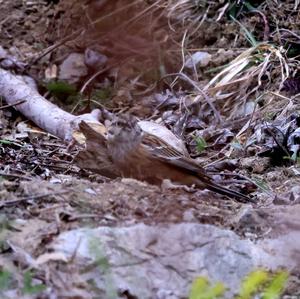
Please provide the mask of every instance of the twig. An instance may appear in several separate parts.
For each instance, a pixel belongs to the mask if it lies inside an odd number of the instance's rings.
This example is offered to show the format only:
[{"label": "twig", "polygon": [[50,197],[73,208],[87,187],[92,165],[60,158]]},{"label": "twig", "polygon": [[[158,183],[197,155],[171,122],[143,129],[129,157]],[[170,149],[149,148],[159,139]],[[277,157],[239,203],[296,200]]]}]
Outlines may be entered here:
[{"label": "twig", "polygon": [[8,177],[22,179],[30,181],[32,180],[32,178],[28,178],[30,177],[14,174],[9,174],[4,172],[0,172],[0,178],[1,176],[4,177]]},{"label": "twig", "polygon": [[[182,73],[183,69],[184,71],[185,63],[185,57],[184,50],[185,46],[184,48],[187,32],[187,30],[184,31],[186,32],[184,32],[181,44],[181,49],[182,63],[181,70],[180,68],[179,73]],[[178,76],[177,76],[170,85],[171,85],[172,88],[175,84],[178,78]]]},{"label": "twig", "polygon": [[24,197],[19,199],[7,201],[0,203],[0,209],[4,207],[15,205],[20,203],[30,201],[28,200],[33,200],[42,199],[42,198],[54,195],[59,195],[64,194],[70,191],[58,191],[60,192],[55,192],[46,194],[32,195],[33,196]]},{"label": "twig", "polygon": [[[297,38],[299,40],[300,40],[300,36],[295,33],[292,31],[284,28],[280,28],[280,29],[277,30],[280,31],[281,31],[289,33],[293,36]],[[274,36],[274,34],[271,35]]]},{"label": "twig", "polygon": [[216,174],[227,176],[233,176],[238,177],[247,181],[248,181],[253,184],[257,187],[264,191],[266,193],[271,196],[275,196],[277,194],[270,190],[270,191],[264,188],[263,188],[256,182],[250,178],[244,175],[236,173],[218,172],[220,173],[213,173]]},{"label": "twig", "polygon": [[218,18],[217,17],[216,22],[220,21],[223,16],[225,13],[227,9],[230,4],[231,3],[229,3],[225,4],[221,9],[219,9],[220,12]]},{"label": "twig", "polygon": [[286,155],[288,158],[290,155],[290,154],[286,148],[278,139],[273,132],[270,127],[272,127],[277,130],[278,133],[279,131],[284,139],[284,133],[276,127],[273,125],[269,126],[266,122],[266,130],[271,136],[276,144]]},{"label": "twig", "polygon": [[83,94],[88,85],[99,75],[105,72],[111,68],[111,66],[101,69],[95,73],[86,81],[82,87],[79,92],[81,94]]},{"label": "twig", "polygon": [[199,86],[185,74],[183,73],[171,73],[164,76],[159,80],[161,80],[168,76],[179,76],[192,85],[197,91],[201,93],[201,94],[204,98],[213,111],[219,123],[222,124],[223,122],[223,121],[219,113],[214,105],[210,99],[204,91],[199,88]]},{"label": "twig", "polygon": [[19,100],[21,101],[12,104],[8,104],[0,107],[0,110],[16,106],[17,105],[19,105],[26,102],[26,100]]},{"label": "twig", "polygon": [[256,9],[255,9],[250,12],[257,13],[262,17],[262,18],[264,22],[264,32],[263,41],[267,42],[269,40],[270,34],[270,29],[268,21],[265,15],[265,14],[260,11]]}]

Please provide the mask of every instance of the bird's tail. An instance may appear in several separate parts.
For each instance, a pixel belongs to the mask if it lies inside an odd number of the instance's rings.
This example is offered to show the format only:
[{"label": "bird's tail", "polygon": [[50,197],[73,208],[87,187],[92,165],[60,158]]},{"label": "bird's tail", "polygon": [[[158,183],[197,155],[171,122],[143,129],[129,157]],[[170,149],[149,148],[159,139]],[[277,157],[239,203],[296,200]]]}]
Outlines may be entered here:
[{"label": "bird's tail", "polygon": [[215,182],[206,182],[205,187],[206,185],[206,188],[212,191],[226,196],[230,198],[233,198],[240,202],[246,203],[250,202],[254,202],[253,199],[239,192],[232,190],[229,189],[214,183]]}]

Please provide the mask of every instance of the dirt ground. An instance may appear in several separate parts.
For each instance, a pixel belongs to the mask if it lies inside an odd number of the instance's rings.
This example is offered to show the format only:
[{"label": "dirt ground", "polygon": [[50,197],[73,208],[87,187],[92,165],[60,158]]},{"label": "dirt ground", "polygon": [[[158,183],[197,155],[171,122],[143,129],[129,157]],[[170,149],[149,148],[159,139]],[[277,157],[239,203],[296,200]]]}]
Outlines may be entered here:
[{"label": "dirt ground", "polygon": [[[41,131],[11,107],[0,111],[0,202],[3,237],[14,236],[20,222],[27,221],[28,234],[36,234],[36,244],[26,244],[26,248],[36,256],[41,254],[48,243],[61,232],[79,227],[118,226],[143,222],[147,224],[193,222],[211,224],[232,230],[242,237],[258,240],[271,230],[275,234],[272,210],[275,204],[288,205],[298,203],[300,198],[298,165],[285,161],[276,163],[277,156],[256,154],[268,150],[268,141],[254,144],[245,149],[230,148],[229,144],[250,118],[244,117],[234,120],[229,112],[238,108],[232,104],[227,105],[220,104],[217,108],[223,108],[225,123],[218,129],[210,112],[200,118],[189,118],[186,129],[182,136],[192,157],[196,158],[223,183],[252,196],[258,202],[252,210],[252,204],[241,204],[208,191],[196,190],[190,193],[183,190],[167,190],[131,179],[110,179],[77,167],[73,162],[77,149],[70,149],[60,140]],[[157,104],[152,95],[168,89],[174,91],[179,97],[182,90],[190,90],[189,97],[195,97],[195,92],[189,82],[166,75],[178,72],[182,66],[182,44],[188,49],[190,55],[197,51],[207,51],[212,55],[208,67],[198,69],[197,75],[192,69],[186,72],[203,87],[222,68],[250,46],[238,23],[224,16],[216,23],[216,16],[221,13],[222,4],[212,5],[203,19],[205,30],[196,30],[184,41],[182,23],[190,30],[196,25],[193,21],[197,14],[184,18],[181,11],[170,11],[170,24],[159,7],[153,6],[154,12],[150,14],[146,10],[154,1],[137,5],[126,11],[109,17],[109,14],[129,5],[132,1],[37,1],[0,1],[1,46],[29,66],[25,71],[38,82],[40,93],[65,110],[78,114],[93,108],[104,107],[113,113],[125,111],[133,113],[143,119],[163,119],[168,127],[174,131],[179,130],[178,120],[182,111],[176,107],[171,114],[155,108]],[[89,46],[108,56],[107,71],[101,74],[85,91],[83,98],[61,99],[49,95],[45,81],[45,72],[51,66],[59,66],[71,52],[82,53]],[[299,51],[299,38],[288,34],[278,42],[278,35],[270,35],[276,23],[294,32],[299,21],[299,13],[293,11],[294,1],[282,1],[276,6],[274,1],[266,1],[263,12],[237,12],[235,17],[249,29],[258,41],[263,41],[266,36],[274,43],[289,43],[295,52]],[[254,122],[258,125],[257,119],[271,117],[280,113],[287,105],[286,98],[276,98],[269,106],[263,107],[270,97],[269,93],[259,104],[261,109]],[[208,144],[204,152],[199,153],[193,135],[199,129]],[[266,89],[270,92],[277,92],[281,74],[274,75],[275,67],[270,72],[271,79]],[[9,246],[1,241],[3,257],[0,261],[1,269],[11,263]],[[239,140],[250,138],[258,127],[253,126]],[[75,86],[79,90],[93,73],[92,71]],[[53,45],[58,46],[43,57],[41,53]],[[255,7],[265,1],[251,1]],[[298,102],[294,99],[293,111],[297,110]],[[125,35],[123,30],[133,18]],[[86,105],[86,98],[92,99],[90,105]],[[298,88],[296,83],[287,92]],[[290,110],[283,116],[289,118]],[[203,17],[203,9],[198,13]],[[268,25],[264,20],[268,16]]]}]

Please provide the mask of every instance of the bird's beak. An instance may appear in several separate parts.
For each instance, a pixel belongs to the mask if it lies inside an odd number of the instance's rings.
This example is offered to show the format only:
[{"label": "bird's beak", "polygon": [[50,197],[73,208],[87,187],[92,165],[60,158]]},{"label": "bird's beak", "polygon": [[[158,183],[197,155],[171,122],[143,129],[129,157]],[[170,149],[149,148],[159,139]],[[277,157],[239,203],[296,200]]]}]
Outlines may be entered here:
[{"label": "bird's beak", "polygon": [[113,127],[109,127],[107,130],[106,135],[107,140],[110,141],[114,139],[114,132],[115,134],[114,130],[115,131]]}]

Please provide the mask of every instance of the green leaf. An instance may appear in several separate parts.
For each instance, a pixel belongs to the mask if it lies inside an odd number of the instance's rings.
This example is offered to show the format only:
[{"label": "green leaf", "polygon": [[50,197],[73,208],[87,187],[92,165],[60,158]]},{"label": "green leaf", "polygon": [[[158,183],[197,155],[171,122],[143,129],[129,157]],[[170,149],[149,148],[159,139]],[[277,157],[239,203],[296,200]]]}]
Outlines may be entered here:
[{"label": "green leaf", "polygon": [[0,139],[0,144],[7,145],[12,145],[22,148],[24,148],[24,145],[17,143],[17,142],[5,139]]},{"label": "green leaf", "polygon": [[268,280],[268,274],[266,271],[262,270],[258,270],[249,274],[245,279],[242,284],[240,294],[237,299],[250,299],[252,295],[253,295],[258,292],[260,287]]},{"label": "green leaf", "polygon": [[289,276],[287,272],[283,271],[282,271],[278,273],[272,278],[272,279],[269,285],[264,291],[262,298],[263,299],[278,299],[284,290],[288,277]]},{"label": "green leaf", "polygon": [[[241,285],[241,289],[239,295],[234,299],[255,299],[259,294],[259,298],[264,299],[279,299],[281,294],[284,290],[289,274],[283,270],[279,272],[273,276],[268,272],[264,270],[258,270],[250,273],[245,277]],[[211,286],[207,278],[203,277],[199,277],[193,281],[189,295],[188,299],[216,299],[222,297],[226,291],[226,287],[221,282],[217,283],[213,286]]]},{"label": "green leaf", "polygon": [[215,286],[211,287],[210,286],[208,280],[204,277],[197,277],[199,278],[195,279],[192,285],[189,296],[189,299],[215,299],[223,295],[226,289],[224,285],[222,283],[218,282]]},{"label": "green leaf", "polygon": [[297,150],[295,153],[294,151],[291,157],[290,157],[293,162],[296,162],[297,160],[297,154],[298,156]]},{"label": "green leaf", "polygon": [[33,275],[31,271],[28,271],[24,273],[24,278],[23,276],[24,281],[24,285],[22,289],[22,292],[25,294],[35,294],[40,293],[46,289],[46,286],[43,284],[37,284],[33,285],[32,282]]},{"label": "green leaf", "polygon": [[256,47],[258,44],[258,43],[255,38],[254,36],[245,26],[232,16],[230,16],[234,22],[236,22],[241,28],[244,33],[244,35],[247,40],[251,45],[252,47]]},{"label": "green leaf", "polygon": [[13,142],[9,140],[1,139],[0,140],[1,145],[2,144],[9,145],[13,144]]},{"label": "green leaf", "polygon": [[195,279],[192,284],[189,296],[189,299],[198,299],[202,298],[201,295],[208,290],[209,284],[208,280],[204,277],[199,277]]},{"label": "green leaf", "polygon": [[11,280],[12,276],[11,273],[5,270],[1,270],[3,271],[0,271],[0,291],[4,291],[3,290],[9,289],[9,287]]},{"label": "green leaf", "polygon": [[204,151],[204,150],[207,146],[207,144],[205,140],[200,136],[196,137],[195,138],[197,153],[199,153],[199,154]]},{"label": "green leaf", "polygon": [[253,177],[251,178],[253,183],[259,188],[263,191],[265,192],[269,192],[271,190],[266,181],[260,178],[256,177]]},{"label": "green leaf", "polygon": [[204,299],[214,299],[223,296],[226,290],[225,285],[219,282],[218,283],[204,294],[205,295],[201,297]]},{"label": "green leaf", "polygon": [[253,6],[247,1],[246,1],[242,4],[244,4],[246,8],[250,11],[256,10],[257,9]]}]

